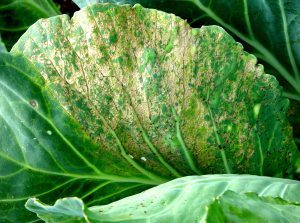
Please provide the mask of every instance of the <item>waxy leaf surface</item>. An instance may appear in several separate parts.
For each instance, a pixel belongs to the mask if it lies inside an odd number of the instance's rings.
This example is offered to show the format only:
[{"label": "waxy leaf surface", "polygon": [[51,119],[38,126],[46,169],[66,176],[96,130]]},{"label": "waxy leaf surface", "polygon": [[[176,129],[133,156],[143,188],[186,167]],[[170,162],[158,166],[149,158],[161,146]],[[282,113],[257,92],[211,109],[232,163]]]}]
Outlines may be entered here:
[{"label": "waxy leaf surface", "polygon": [[31,211],[37,213],[39,217],[48,223],[77,222],[89,222],[93,223],[118,222],[161,223],[176,222],[223,223],[227,222],[236,223],[247,223],[251,222],[260,223],[268,222],[277,223],[282,222],[297,223],[300,219],[300,182],[290,180],[275,178],[244,175],[208,175],[204,176],[193,176],[180,178],[148,190],[139,194],[125,198],[107,205],[91,207],[90,208],[84,207],[83,202],[77,198],[68,198],[59,200],[52,206],[46,205],[35,199],[30,199],[25,206]]}]

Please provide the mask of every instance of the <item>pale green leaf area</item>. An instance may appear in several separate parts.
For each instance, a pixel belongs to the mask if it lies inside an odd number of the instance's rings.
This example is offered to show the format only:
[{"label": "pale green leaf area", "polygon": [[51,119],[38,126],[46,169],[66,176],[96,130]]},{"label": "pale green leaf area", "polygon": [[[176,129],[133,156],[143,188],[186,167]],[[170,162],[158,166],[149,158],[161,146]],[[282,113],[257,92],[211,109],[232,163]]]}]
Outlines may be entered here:
[{"label": "pale green leaf area", "polygon": [[193,29],[183,20],[173,15],[154,10],[145,9],[138,5],[134,7],[109,4],[97,4],[77,12],[71,20],[65,15],[39,21],[24,34],[12,49],[13,54],[21,53],[31,61],[44,78],[47,86],[53,95],[64,108],[82,127],[89,136],[105,150],[112,150],[128,161],[140,172],[147,175],[147,170],[165,177],[178,177],[189,174],[224,173],[248,173],[262,175],[282,176],[291,173],[297,154],[295,145],[291,138],[291,129],[285,117],[289,102],[281,96],[281,89],[274,77],[264,74],[261,66],[256,64],[256,58],[242,50],[242,46],[234,41],[222,28],[215,26]]},{"label": "pale green leaf area", "polygon": [[83,201],[77,198],[64,198],[57,201],[56,202],[53,206],[49,206],[42,203],[38,200],[32,198],[27,201],[26,206],[30,211],[37,213],[39,217],[43,220],[48,223],[70,222],[71,223],[91,222],[88,218],[87,214],[84,212],[87,212],[84,207]]},{"label": "pale green leaf area", "polygon": [[234,223],[244,222],[253,223],[263,223],[270,222],[268,223],[284,222],[295,223],[300,221],[300,202],[289,202],[280,198],[266,197],[262,197],[254,193],[247,193],[243,195],[231,191],[227,191],[220,197],[216,198],[216,200],[209,206],[209,210],[207,214],[207,223],[223,223],[227,222]]},{"label": "pale green leaf area", "polygon": [[277,75],[291,85],[285,89],[285,96],[294,100],[300,101],[300,39],[300,15],[300,0],[209,0],[113,0],[72,0],[80,7],[99,2],[111,2],[121,4],[134,4],[139,3],[146,7],[153,8],[176,14],[188,20],[194,26],[198,26],[198,24],[217,24],[222,26],[245,44],[251,48],[251,52],[268,65],[272,67],[271,73]]},{"label": "pale green leaf area", "polygon": [[[81,8],[86,7],[86,6],[98,3],[103,3],[103,1],[95,0],[73,0],[73,2],[79,6]],[[110,2],[116,3],[114,2],[118,3],[118,1],[114,1],[113,0]],[[130,2],[126,2],[126,0],[125,1],[124,3],[128,3]],[[119,3],[121,4],[124,2],[120,3],[122,2]]]},{"label": "pale green leaf area", "polygon": [[59,200],[52,206],[46,205],[35,199],[31,199],[26,203],[26,208],[35,213],[47,223],[74,222],[79,222],[102,223],[111,222],[166,223],[170,222],[179,223],[187,222],[212,223],[226,223],[224,222],[237,223],[243,222],[252,223],[276,223],[283,222],[296,223],[300,221],[300,183],[297,181],[275,178],[246,175],[207,175],[205,176],[191,176],[177,179],[153,188],[136,195],[125,198],[107,205],[86,208],[78,198],[67,198]]},{"label": "pale green leaf area", "polygon": [[11,49],[13,45],[26,30],[36,21],[41,18],[46,18],[57,15],[61,14],[58,8],[52,0],[0,0],[0,33],[2,34],[3,40],[7,47],[7,49]]}]

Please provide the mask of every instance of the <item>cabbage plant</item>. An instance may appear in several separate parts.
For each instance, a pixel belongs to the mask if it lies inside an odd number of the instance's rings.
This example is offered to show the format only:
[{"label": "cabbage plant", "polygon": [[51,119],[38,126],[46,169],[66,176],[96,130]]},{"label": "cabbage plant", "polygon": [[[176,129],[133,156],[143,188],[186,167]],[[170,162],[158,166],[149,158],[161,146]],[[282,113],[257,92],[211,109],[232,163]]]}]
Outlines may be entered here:
[{"label": "cabbage plant", "polygon": [[[191,28],[186,21],[174,15],[136,5],[95,4],[82,9],[70,19],[66,14],[40,20],[30,27],[9,52],[0,53],[0,124],[0,160],[0,222],[32,222],[41,219],[47,222],[185,222],[197,221],[202,222],[261,222],[265,220],[299,222],[299,182],[282,178],[291,178],[296,171],[299,153],[292,138],[292,130],[286,118],[289,101],[282,96],[282,89],[274,77],[265,73],[254,56],[244,51],[242,45],[236,42],[228,33],[218,26],[205,26],[201,28]],[[38,200],[51,204],[63,197],[52,206],[45,205]],[[136,194],[154,186],[158,186],[140,194]],[[204,175],[200,176],[181,178],[190,175]]]}]

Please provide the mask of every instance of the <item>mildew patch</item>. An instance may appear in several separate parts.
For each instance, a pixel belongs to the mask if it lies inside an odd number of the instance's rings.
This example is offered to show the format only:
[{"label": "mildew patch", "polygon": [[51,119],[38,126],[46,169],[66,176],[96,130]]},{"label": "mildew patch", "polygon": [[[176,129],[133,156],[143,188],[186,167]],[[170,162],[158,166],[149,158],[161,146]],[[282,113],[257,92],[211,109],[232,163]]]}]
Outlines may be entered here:
[{"label": "mildew patch", "polygon": [[[146,168],[166,176],[179,176],[187,174],[195,174],[195,167],[204,173],[224,173],[229,164],[234,173],[247,173],[258,174],[258,169],[265,169],[271,175],[280,171],[285,172],[294,162],[290,153],[296,154],[296,146],[291,140],[291,131],[286,118],[286,107],[276,80],[270,76],[263,73],[263,67],[256,65],[257,59],[245,52],[239,44],[221,28],[216,26],[207,26],[200,29],[193,29],[183,20],[173,15],[139,6],[134,7],[105,4],[97,4],[81,10],[70,20],[68,16],[59,16],[39,21],[28,30],[14,47],[11,53],[21,53],[29,59],[45,79],[47,87],[51,89],[54,97],[63,107],[82,127],[95,142],[99,143],[101,148],[118,151],[121,156],[134,165],[139,162]],[[29,104],[36,109],[38,103],[32,99]],[[133,156],[141,158],[132,161]],[[191,154],[188,160],[185,154]],[[258,168],[257,163],[263,166]],[[257,143],[258,137],[261,143]]]}]

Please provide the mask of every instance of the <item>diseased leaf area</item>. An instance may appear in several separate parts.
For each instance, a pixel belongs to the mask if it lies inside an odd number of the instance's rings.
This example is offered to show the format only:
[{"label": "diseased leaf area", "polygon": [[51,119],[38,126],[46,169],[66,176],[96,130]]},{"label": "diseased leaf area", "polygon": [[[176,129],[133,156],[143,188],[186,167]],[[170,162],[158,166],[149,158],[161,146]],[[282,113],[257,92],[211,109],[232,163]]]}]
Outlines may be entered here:
[{"label": "diseased leaf area", "polygon": [[158,9],[173,13],[189,20],[193,26],[197,26],[205,24],[217,24],[223,27],[244,43],[250,47],[249,50],[255,54],[262,61],[273,67],[272,73],[281,75],[284,80],[291,85],[286,89],[291,91],[285,95],[294,100],[300,101],[300,72],[299,74],[300,65],[299,26],[300,20],[299,16],[300,2],[293,0],[268,0],[264,1],[256,0],[252,1],[242,0],[232,0],[228,1],[222,0],[197,0],[193,1],[185,0],[181,1],[165,0],[73,0],[81,7],[98,2],[112,2],[120,4],[134,4],[139,3],[146,7]]},{"label": "diseased leaf area", "polygon": [[81,200],[74,198],[70,198],[59,200],[52,206],[45,205],[35,199],[31,199],[26,203],[26,208],[33,212],[37,213],[39,217],[47,222],[54,222],[58,223],[67,221],[76,222],[92,222],[96,223],[109,222],[137,222],[142,223],[195,222],[221,223],[230,222],[234,223],[247,222],[253,222],[257,223],[268,222],[276,223],[283,222],[297,222],[300,220],[299,191],[300,187],[299,182],[290,180],[284,180],[276,178],[261,177],[244,175],[245,176],[233,175],[209,175],[203,176],[186,177],[174,180],[141,193],[112,203],[108,205],[85,208]]},{"label": "diseased leaf area", "polygon": [[283,176],[291,173],[297,154],[295,144],[290,140],[291,131],[286,119],[287,100],[281,97],[281,91],[276,80],[272,76],[264,74],[261,66],[257,65],[255,57],[244,52],[241,45],[236,43],[223,29],[214,26],[197,29],[191,29],[187,23],[175,16],[154,10],[147,10],[139,6],[133,7],[107,4],[88,7],[75,14],[71,20],[65,15],[38,22],[25,33],[11,51],[14,53],[22,53],[35,65],[46,81],[46,85],[68,113],[78,121],[87,134],[105,150],[117,153],[133,165],[141,165],[135,168],[142,173],[146,169],[167,177],[177,177],[188,174],[223,173],[246,173]]},{"label": "diseased leaf area", "polygon": [[135,193],[149,187],[148,184],[158,184],[167,180],[159,178],[149,179],[138,172],[129,164],[111,151],[103,151],[101,146],[93,144],[82,131],[80,127],[62,111],[61,107],[48,96],[47,89],[39,73],[29,64],[27,60],[19,56],[15,57],[1,53],[0,58],[0,126],[0,139],[0,222],[28,222],[36,217],[25,210],[24,205],[27,199],[31,197],[38,197],[48,202],[52,202],[60,197],[77,196],[83,199],[87,202],[104,203]]},{"label": "diseased leaf area", "polygon": [[[5,33],[23,32],[28,26],[39,18],[59,14],[56,6],[49,0],[15,0],[0,2],[0,31],[5,43],[0,42],[0,222],[7,223],[44,221],[48,223],[71,222],[176,222],[300,222],[300,187],[298,181],[275,178],[280,177],[292,178],[299,169],[299,153],[292,138],[292,130],[287,120],[288,100],[282,94],[282,89],[274,77],[265,73],[255,56],[244,51],[242,45],[236,42],[223,28],[216,26],[207,26],[192,29],[186,21],[174,15],[152,9],[145,9],[140,5],[94,4],[75,13],[71,20],[67,14],[39,20],[27,30],[9,52],[11,46]],[[195,13],[206,2],[193,1]],[[171,6],[178,9],[179,1],[173,1]],[[251,176],[241,174],[265,175],[274,177]],[[291,69],[286,68],[290,74],[295,66],[291,63]],[[19,18],[29,15],[20,24]],[[212,0],[209,9],[215,8]],[[251,37],[258,38],[253,30]],[[13,8],[18,14],[9,13]],[[289,64],[282,60],[283,67]]]},{"label": "diseased leaf area", "polygon": [[170,0],[73,0],[81,7],[98,2],[112,2],[120,4],[134,4],[139,3],[146,7],[153,8],[176,14],[181,17],[188,20],[193,27],[200,27],[203,25],[209,25],[216,24],[221,26],[232,35],[245,46],[246,50],[254,54],[265,67],[266,72],[276,76],[281,84],[284,88],[284,96],[292,100],[291,105],[289,119],[294,129],[294,137],[300,149],[300,127],[299,115],[300,93],[300,44],[299,46],[300,22],[300,1],[296,0],[250,0],[197,0],[193,1],[187,0],[178,1]]},{"label": "diseased leaf area", "polygon": [[18,39],[29,27],[31,25],[39,19],[42,18],[47,18],[53,16],[59,15],[60,13],[58,7],[54,4],[52,0],[1,0],[0,5],[0,32],[2,36],[3,40],[6,45],[7,49],[11,49],[11,48]]}]

